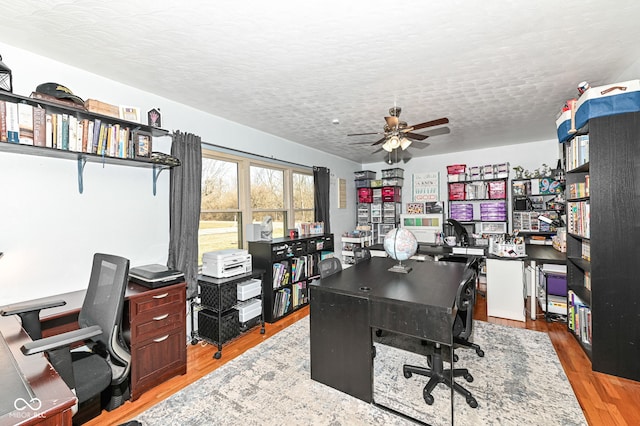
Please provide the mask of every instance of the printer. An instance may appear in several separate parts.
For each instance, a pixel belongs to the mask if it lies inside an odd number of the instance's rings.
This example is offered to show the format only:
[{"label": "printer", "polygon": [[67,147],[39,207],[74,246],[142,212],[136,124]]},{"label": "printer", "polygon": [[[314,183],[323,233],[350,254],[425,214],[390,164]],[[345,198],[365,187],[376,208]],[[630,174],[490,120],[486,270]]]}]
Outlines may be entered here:
[{"label": "printer", "polygon": [[243,249],[223,249],[204,253],[202,258],[203,264],[201,273],[204,275],[217,278],[227,278],[246,273],[252,271],[252,258],[248,251]]}]

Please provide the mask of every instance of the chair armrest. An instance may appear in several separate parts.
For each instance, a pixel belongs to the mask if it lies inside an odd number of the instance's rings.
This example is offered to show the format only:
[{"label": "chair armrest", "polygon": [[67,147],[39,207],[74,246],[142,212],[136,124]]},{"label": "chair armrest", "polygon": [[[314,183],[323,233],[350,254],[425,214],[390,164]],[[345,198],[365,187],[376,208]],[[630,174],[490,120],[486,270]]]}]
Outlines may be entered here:
[{"label": "chair armrest", "polygon": [[9,305],[0,310],[0,314],[3,316],[7,316],[11,315],[22,314],[34,311],[67,305],[64,300],[54,300],[52,301],[37,303],[25,303]]},{"label": "chair armrest", "polygon": [[30,355],[59,348],[64,346],[68,346],[78,341],[89,339],[103,333],[101,326],[95,325],[93,326],[79,329],[53,336],[30,342],[25,344],[21,347],[21,351],[26,355]]}]

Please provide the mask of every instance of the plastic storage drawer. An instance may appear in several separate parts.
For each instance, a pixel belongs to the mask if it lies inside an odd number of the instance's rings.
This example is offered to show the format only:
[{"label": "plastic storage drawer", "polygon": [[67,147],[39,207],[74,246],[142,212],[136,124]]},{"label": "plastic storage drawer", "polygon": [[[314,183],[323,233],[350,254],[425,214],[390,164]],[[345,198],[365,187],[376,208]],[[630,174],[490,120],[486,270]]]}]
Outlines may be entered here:
[{"label": "plastic storage drawer", "polygon": [[260,315],[262,310],[262,301],[259,299],[254,299],[249,301],[243,302],[237,305],[239,316],[239,322],[244,323]]},{"label": "plastic storage drawer", "polygon": [[261,280],[257,279],[251,279],[251,280],[243,282],[237,284],[237,300],[244,301],[257,296],[261,295]]},{"label": "plastic storage drawer", "polygon": [[375,179],[376,175],[376,172],[372,171],[365,170],[363,171],[358,171],[354,172],[355,178],[355,180],[371,179]]}]

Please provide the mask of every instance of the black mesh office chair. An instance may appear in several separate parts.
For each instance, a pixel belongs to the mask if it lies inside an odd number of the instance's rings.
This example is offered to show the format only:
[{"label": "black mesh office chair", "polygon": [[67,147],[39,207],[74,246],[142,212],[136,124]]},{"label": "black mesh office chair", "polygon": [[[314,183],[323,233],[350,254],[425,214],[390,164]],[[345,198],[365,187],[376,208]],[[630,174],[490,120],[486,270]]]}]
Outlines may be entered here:
[{"label": "black mesh office chair", "polygon": [[321,260],[318,264],[318,268],[320,273],[320,277],[323,278],[327,277],[337,272],[342,270],[342,266],[341,261],[337,258],[331,257],[333,258],[328,258]]},{"label": "black mesh office chair", "polygon": [[[472,349],[474,349],[476,353],[479,357],[484,357],[485,354],[479,345],[469,341],[470,335],[464,336],[461,335],[454,337],[454,342],[456,346],[460,346]],[[481,261],[481,257],[469,257],[466,263],[465,269],[473,271],[475,277],[474,281],[474,285],[476,289],[476,295],[478,291],[477,287],[479,286],[478,279]],[[456,321],[460,320],[466,323],[467,321],[467,316],[473,315],[473,308],[463,311],[459,311]],[[454,361],[458,361],[457,355],[454,355]],[[474,298],[474,304],[475,302],[475,296]]]},{"label": "black mesh office chair", "polygon": [[[443,383],[465,397],[466,401],[472,408],[476,408],[478,405],[476,400],[469,391],[458,383],[452,381],[451,372],[454,377],[464,377],[467,382],[472,382],[473,378],[466,368],[456,368],[444,369],[444,364],[441,346],[439,343],[434,343],[433,354],[428,356],[430,360],[430,367],[426,367],[407,365],[403,365],[403,373],[406,378],[411,378],[413,373],[429,377],[430,379],[423,389],[423,397],[426,403],[430,405],[435,401],[432,393],[438,383]],[[475,301],[475,275],[472,270],[466,269],[456,297],[456,303],[458,310],[453,329],[454,336],[463,337],[470,337],[473,327],[473,308]],[[463,317],[460,312],[467,312]]]},{"label": "black mesh office chair", "polygon": [[369,259],[371,259],[371,253],[369,249],[365,247],[354,247],[353,250],[354,259],[354,263],[356,264],[360,263]]},{"label": "black mesh office chair", "polygon": [[[78,320],[80,329],[41,339],[41,328],[38,318],[40,310],[65,304],[63,302],[44,305],[14,305],[2,311],[2,315],[18,314],[21,318],[23,327],[33,340],[22,347],[21,351],[27,355],[45,352],[50,362],[68,386],[75,391],[79,406],[79,412],[73,419],[81,418],[85,421],[100,414],[102,408],[109,410],[116,408],[129,398],[128,379],[130,367],[130,353],[121,339],[121,322],[125,292],[128,281],[129,260],[121,257],[104,254],[95,254],[88,287]],[[90,351],[70,351],[72,344],[84,341]],[[104,392],[104,400],[102,393],[111,386],[110,392]]]}]

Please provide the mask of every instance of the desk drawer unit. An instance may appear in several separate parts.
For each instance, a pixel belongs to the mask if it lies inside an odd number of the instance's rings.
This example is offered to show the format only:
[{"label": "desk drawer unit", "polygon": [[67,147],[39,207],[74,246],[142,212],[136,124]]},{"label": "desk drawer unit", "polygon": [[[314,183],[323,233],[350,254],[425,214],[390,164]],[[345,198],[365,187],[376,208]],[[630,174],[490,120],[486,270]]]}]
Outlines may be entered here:
[{"label": "desk drawer unit", "polygon": [[145,391],[176,375],[186,374],[186,286],[184,282],[130,296],[128,313],[131,336],[131,354],[132,358],[131,377],[131,399],[135,400]]}]

